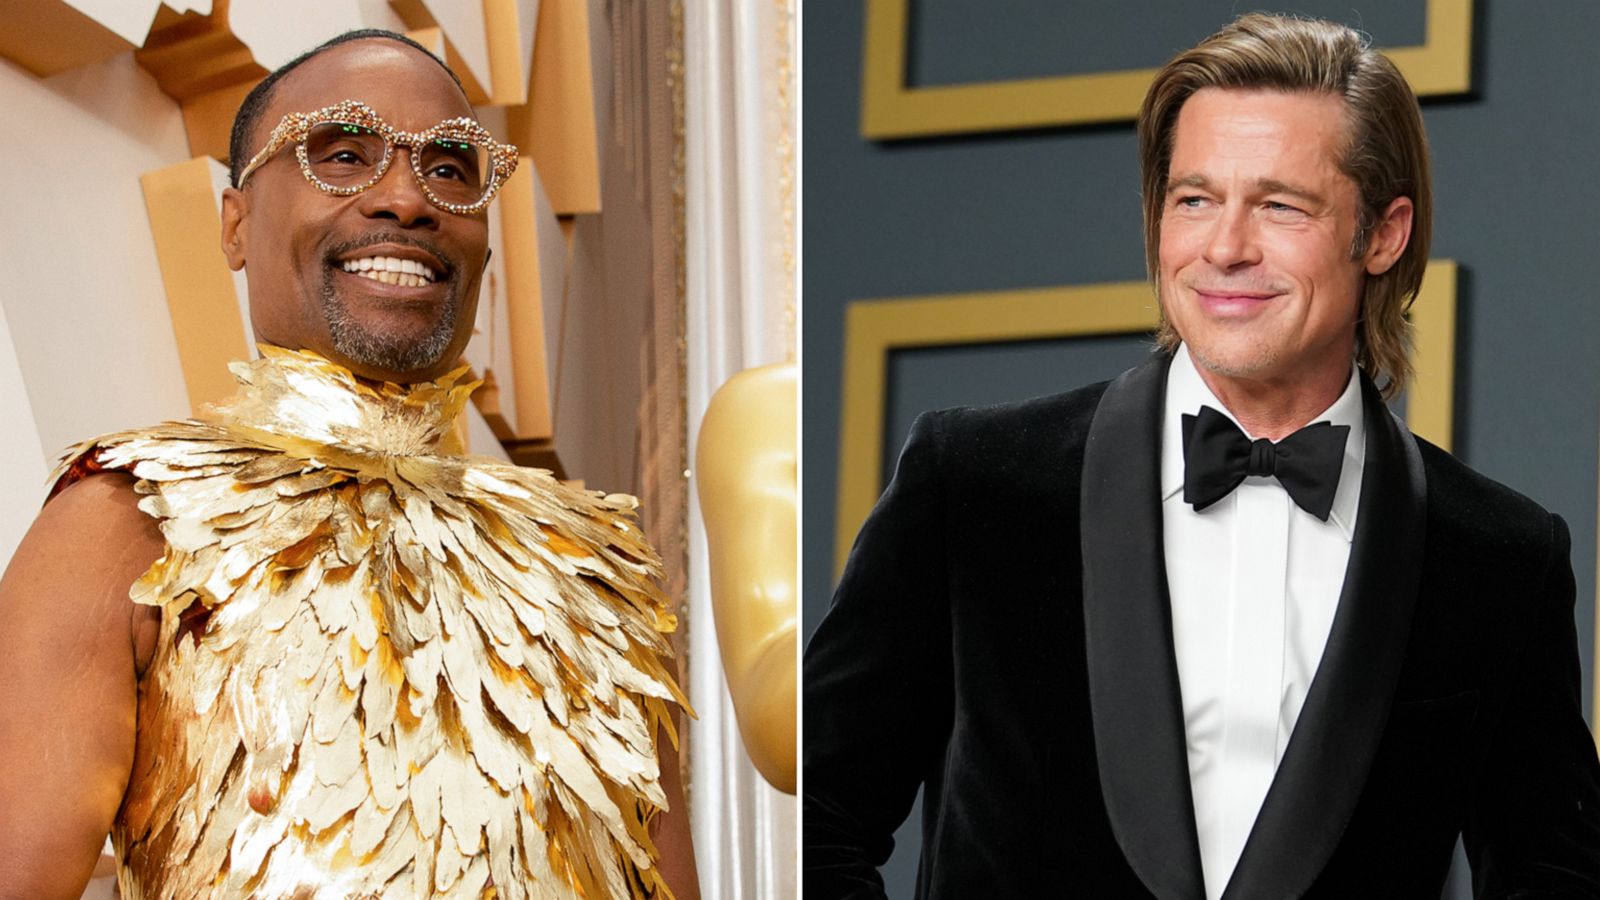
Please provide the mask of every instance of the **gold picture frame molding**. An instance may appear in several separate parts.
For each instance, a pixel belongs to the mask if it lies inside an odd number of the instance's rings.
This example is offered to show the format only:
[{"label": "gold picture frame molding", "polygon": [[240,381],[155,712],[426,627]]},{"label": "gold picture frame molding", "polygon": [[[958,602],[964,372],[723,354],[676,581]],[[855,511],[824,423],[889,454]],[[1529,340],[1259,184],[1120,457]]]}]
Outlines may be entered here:
[{"label": "gold picture frame molding", "polygon": [[[1148,281],[1134,281],[1022,290],[856,301],[846,311],[841,430],[835,537],[835,577],[841,572],[858,530],[881,493],[888,362],[891,351],[915,348],[1147,333],[1157,326],[1156,300]],[[1452,446],[1455,374],[1458,266],[1452,260],[1431,260],[1409,317],[1416,327],[1416,375],[1406,394],[1406,419],[1412,431],[1449,452]]]},{"label": "gold picture frame molding", "polygon": [[[1133,69],[1030,79],[920,87],[907,86],[906,71],[911,0],[866,0],[861,126],[863,136],[873,140],[1125,121],[1134,119],[1156,69]],[[1472,0],[1424,0],[1426,20],[1424,44],[1383,50],[1407,78],[1417,96],[1461,94],[1470,89]]]}]

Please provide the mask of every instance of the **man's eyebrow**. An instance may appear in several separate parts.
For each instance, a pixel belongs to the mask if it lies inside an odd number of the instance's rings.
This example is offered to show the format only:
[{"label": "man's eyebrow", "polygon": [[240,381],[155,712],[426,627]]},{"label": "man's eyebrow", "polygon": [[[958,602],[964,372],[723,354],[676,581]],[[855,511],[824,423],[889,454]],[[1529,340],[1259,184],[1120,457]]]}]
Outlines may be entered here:
[{"label": "man's eyebrow", "polygon": [[1311,188],[1299,186],[1274,179],[1257,179],[1255,186],[1259,192],[1270,194],[1283,194],[1320,204],[1324,199],[1322,195]]},{"label": "man's eyebrow", "polygon": [[[1254,181],[1253,186],[1257,193],[1286,195],[1321,204],[1325,198],[1313,189],[1270,178],[1261,178]],[[1202,174],[1193,173],[1168,181],[1167,194],[1184,188],[1209,189],[1213,186],[1211,180]]]}]

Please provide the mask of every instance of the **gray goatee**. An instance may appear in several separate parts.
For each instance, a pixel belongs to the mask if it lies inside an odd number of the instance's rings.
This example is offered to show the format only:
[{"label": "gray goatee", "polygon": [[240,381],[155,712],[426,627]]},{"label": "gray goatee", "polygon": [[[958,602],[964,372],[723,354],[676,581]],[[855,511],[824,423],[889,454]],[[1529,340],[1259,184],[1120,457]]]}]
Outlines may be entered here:
[{"label": "gray goatee", "polygon": [[430,332],[418,340],[368,328],[351,314],[335,287],[333,270],[328,269],[324,276],[321,301],[335,351],[346,358],[370,368],[399,373],[432,368],[440,363],[454,336],[456,319],[460,304],[459,284],[452,275],[448,284],[444,303]]}]

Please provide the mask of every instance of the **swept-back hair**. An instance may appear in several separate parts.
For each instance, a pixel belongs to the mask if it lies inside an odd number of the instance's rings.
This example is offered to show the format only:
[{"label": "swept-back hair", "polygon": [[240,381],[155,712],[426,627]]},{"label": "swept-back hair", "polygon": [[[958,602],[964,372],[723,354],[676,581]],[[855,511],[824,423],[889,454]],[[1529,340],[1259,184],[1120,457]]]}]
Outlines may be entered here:
[{"label": "swept-back hair", "polygon": [[[1427,141],[1416,97],[1394,64],[1370,46],[1370,38],[1353,29],[1326,21],[1262,14],[1244,15],[1195,46],[1173,58],[1158,72],[1140,110],[1137,127],[1141,167],[1146,264],[1152,280],[1158,282],[1160,231],[1176,124],[1183,104],[1197,91],[1206,88],[1320,93],[1343,99],[1348,136],[1338,165],[1355,182],[1359,195],[1357,234],[1350,253],[1357,260],[1365,253],[1370,235],[1387,206],[1397,197],[1409,197],[1414,206],[1410,240],[1403,254],[1385,274],[1365,276],[1357,334],[1357,363],[1390,397],[1399,392],[1412,375],[1413,328],[1404,316],[1420,287],[1428,257],[1431,234],[1431,177]],[[1172,350],[1180,339],[1162,311],[1157,338],[1163,349]]]}]

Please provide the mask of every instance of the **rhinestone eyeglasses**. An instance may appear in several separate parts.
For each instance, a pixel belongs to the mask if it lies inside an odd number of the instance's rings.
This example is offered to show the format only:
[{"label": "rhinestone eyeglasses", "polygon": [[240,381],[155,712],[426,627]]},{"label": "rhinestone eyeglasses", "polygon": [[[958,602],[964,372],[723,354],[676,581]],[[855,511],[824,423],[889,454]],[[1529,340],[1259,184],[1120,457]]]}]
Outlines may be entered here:
[{"label": "rhinestone eyeglasses", "polygon": [[295,143],[295,154],[305,179],[326,193],[348,197],[372,187],[386,174],[397,147],[408,147],[412,170],[424,195],[436,206],[456,214],[469,215],[482,211],[518,166],[518,151],[514,146],[497,142],[482,125],[466,117],[447,120],[420,132],[401,132],[388,125],[367,105],[357,100],[346,100],[311,113],[288,113],[273,130],[265,147],[243,168],[238,182],[241,189],[250,175],[289,143]]}]

